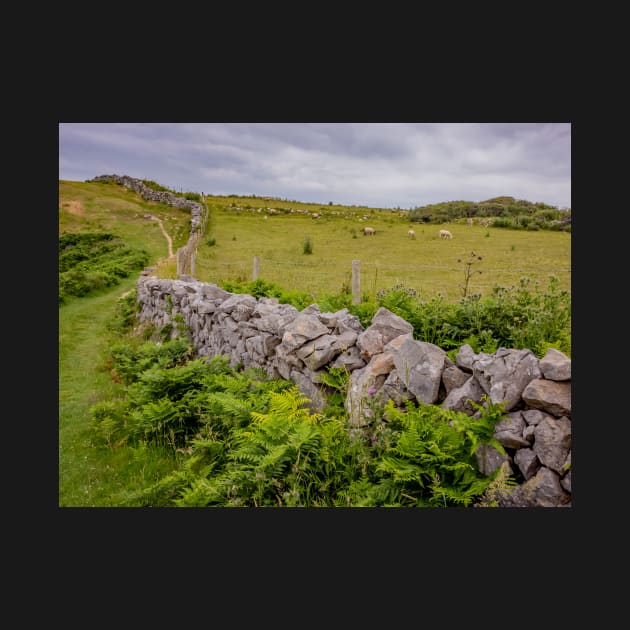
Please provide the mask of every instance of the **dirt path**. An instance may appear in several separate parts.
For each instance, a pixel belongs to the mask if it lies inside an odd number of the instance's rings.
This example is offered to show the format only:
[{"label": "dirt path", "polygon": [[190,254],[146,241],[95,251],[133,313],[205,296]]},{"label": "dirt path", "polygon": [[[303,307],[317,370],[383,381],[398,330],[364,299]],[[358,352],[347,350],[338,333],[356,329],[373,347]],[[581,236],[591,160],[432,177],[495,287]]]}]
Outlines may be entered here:
[{"label": "dirt path", "polygon": [[173,248],[172,244],[172,240],[171,238],[164,228],[162,220],[155,216],[151,215],[150,219],[158,222],[159,226],[167,241],[168,245],[168,254],[169,258],[174,258]]}]

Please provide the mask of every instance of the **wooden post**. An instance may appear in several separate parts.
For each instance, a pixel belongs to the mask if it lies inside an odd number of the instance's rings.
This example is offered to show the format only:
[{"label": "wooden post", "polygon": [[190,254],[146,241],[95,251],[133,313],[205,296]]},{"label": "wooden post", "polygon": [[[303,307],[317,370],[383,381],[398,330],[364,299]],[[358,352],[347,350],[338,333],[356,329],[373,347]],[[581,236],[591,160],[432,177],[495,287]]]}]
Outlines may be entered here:
[{"label": "wooden post", "polygon": [[177,277],[179,277],[183,272],[183,248],[179,248],[177,251]]},{"label": "wooden post", "polygon": [[352,286],[353,304],[359,304],[361,299],[360,290],[360,260],[352,260]]},{"label": "wooden post", "polygon": [[259,258],[258,256],[254,256],[253,263],[253,281],[254,281],[258,278],[259,270]]}]

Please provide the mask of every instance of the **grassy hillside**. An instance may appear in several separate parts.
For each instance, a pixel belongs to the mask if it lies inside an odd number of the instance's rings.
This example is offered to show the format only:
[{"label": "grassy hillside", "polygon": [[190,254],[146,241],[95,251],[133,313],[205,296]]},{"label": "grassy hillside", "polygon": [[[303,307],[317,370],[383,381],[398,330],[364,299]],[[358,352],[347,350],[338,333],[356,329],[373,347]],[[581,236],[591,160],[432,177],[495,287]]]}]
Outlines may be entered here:
[{"label": "grassy hillside", "polygon": [[[209,196],[205,198],[210,211],[207,233],[197,252],[195,275],[200,280],[220,284],[226,281],[243,282],[252,280],[254,255],[259,257],[259,277],[282,286],[289,291],[304,291],[313,295],[314,300],[323,293],[336,293],[351,283],[352,260],[360,260],[362,294],[373,298],[377,291],[399,284],[412,288],[425,299],[440,293],[450,302],[459,299],[465,276],[465,261],[473,251],[483,259],[474,268],[482,271],[470,280],[469,291],[488,296],[493,286],[513,286],[525,275],[545,288],[551,275],[557,276],[560,288],[569,290],[571,285],[571,233],[566,231],[528,230],[468,225],[458,218],[441,224],[413,222],[411,212],[354,206],[324,205],[261,197]],[[173,240],[173,250],[184,245],[188,237],[189,215],[185,211],[143,200],[140,196],[118,185],[61,181],[60,186],[60,231],[109,230],[123,237],[130,245],[145,248],[159,264],[159,275],[172,278],[176,277],[176,261],[168,259],[166,242],[157,223],[143,218],[148,212],[160,218]],[[483,207],[520,207],[512,197],[505,197],[481,203]],[[453,240],[439,239],[439,228],[449,229],[453,234]],[[364,226],[375,227],[376,236],[364,236],[362,232]],[[308,238],[313,253],[303,253]],[[417,237],[411,240],[406,233],[412,227]]]},{"label": "grassy hillside", "polygon": [[62,181],[59,184],[59,234],[78,232],[110,232],[121,238],[131,247],[146,250],[154,261],[168,258],[168,246],[157,221],[149,220],[144,215],[152,215],[162,220],[165,228],[173,240],[173,248],[181,247],[188,241],[190,226],[190,216],[189,212],[164,204],[146,201],[139,195],[122,186],[113,184]]}]

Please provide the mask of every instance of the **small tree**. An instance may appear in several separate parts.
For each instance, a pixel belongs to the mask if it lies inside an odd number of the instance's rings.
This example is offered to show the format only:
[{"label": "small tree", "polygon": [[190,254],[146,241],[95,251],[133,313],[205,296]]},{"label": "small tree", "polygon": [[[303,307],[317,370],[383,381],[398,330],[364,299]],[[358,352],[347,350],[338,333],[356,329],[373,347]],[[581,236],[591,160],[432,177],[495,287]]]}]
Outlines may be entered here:
[{"label": "small tree", "polygon": [[303,246],[303,254],[312,254],[313,250],[313,244],[311,239],[309,235],[304,239]]},{"label": "small tree", "polygon": [[[482,256],[478,256],[476,253],[471,251],[468,261],[464,261],[465,269],[465,277],[464,284],[460,286],[464,298],[466,297],[471,276],[475,273],[481,274],[483,272],[479,270],[472,271],[472,265],[483,259]],[[461,263],[463,259],[458,259],[457,262]]]}]

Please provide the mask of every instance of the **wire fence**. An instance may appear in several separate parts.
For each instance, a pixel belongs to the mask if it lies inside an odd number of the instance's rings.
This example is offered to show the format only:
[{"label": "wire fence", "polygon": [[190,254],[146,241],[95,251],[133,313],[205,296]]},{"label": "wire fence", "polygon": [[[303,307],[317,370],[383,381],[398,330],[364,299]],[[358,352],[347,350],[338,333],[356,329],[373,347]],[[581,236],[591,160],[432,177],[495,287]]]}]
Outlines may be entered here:
[{"label": "wire fence", "polygon": [[[304,291],[308,293],[335,292],[343,287],[347,290],[351,289],[355,301],[359,301],[365,293],[375,293],[379,290],[388,288],[395,284],[401,284],[427,294],[441,293],[446,297],[461,297],[465,281],[463,266],[432,265],[412,265],[390,264],[373,261],[350,260],[346,261],[317,262],[281,260],[255,256],[251,259],[206,262],[204,269],[208,281],[215,282],[229,281],[248,282],[259,278],[276,283],[288,290]],[[538,283],[551,276],[558,277],[561,287],[570,288],[571,268],[529,268],[520,266],[513,268],[482,269],[480,274],[474,273],[466,287],[468,293],[489,293],[494,287],[517,282],[523,275]]]},{"label": "wire fence", "polygon": [[[377,263],[366,261],[361,261],[361,266],[372,267],[377,267],[384,270],[394,269],[395,270],[432,270],[461,271],[463,267],[452,267],[440,265],[401,265]],[[345,266],[349,269],[353,261],[341,261],[312,263],[296,261],[288,261],[273,259],[263,259],[264,265],[285,265],[311,268],[314,269],[324,266],[328,266],[338,268]],[[561,268],[550,269],[513,268],[509,269],[483,269],[487,273],[515,273],[538,274],[550,274],[571,273],[571,269]],[[242,260],[243,261],[220,262],[213,263],[216,265],[249,265],[250,261]]]}]

